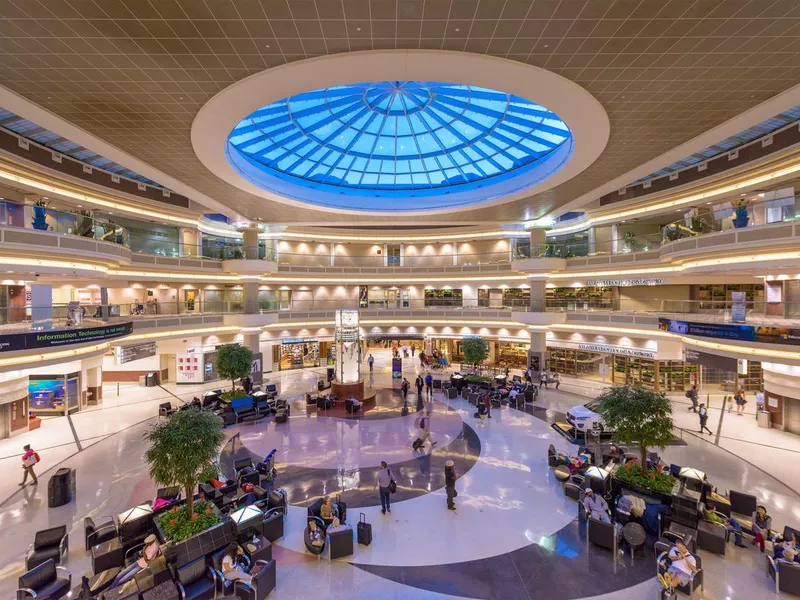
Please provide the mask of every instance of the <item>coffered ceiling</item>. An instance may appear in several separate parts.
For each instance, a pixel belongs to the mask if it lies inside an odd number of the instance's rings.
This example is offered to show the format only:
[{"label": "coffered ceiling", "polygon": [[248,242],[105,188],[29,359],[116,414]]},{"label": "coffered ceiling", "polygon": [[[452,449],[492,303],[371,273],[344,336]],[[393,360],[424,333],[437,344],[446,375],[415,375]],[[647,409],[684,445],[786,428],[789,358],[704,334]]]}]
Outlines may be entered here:
[{"label": "coffered ceiling", "polygon": [[532,218],[581,196],[699,134],[800,83],[800,2],[793,0],[86,0],[0,0],[0,83],[59,116],[251,218],[260,217],[272,222],[378,222],[377,217],[349,216],[343,218],[268,202],[222,182],[202,165],[192,150],[189,131],[196,113],[215,94],[238,80],[266,69],[320,55],[372,49],[437,49],[489,54],[545,68],[578,83],[599,100],[611,118],[611,140],[600,158],[583,173],[545,193],[498,207],[460,211],[437,219],[449,221],[507,221]]}]

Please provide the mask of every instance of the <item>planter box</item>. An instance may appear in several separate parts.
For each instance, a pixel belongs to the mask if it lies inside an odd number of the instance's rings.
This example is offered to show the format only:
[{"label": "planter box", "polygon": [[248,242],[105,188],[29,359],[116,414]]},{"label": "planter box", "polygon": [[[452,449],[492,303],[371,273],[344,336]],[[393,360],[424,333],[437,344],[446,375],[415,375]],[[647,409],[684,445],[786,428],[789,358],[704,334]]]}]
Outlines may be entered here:
[{"label": "planter box", "polygon": [[[235,539],[235,528],[227,515],[222,514],[216,506],[207,501],[212,510],[220,516],[222,520],[217,524],[197,534],[179,542],[170,542],[160,525],[158,518],[154,519],[155,528],[159,539],[165,543],[164,553],[168,561],[181,565],[221,549]],[[177,506],[185,505],[184,499]]]},{"label": "planter box", "polygon": [[620,495],[624,495],[627,491],[631,495],[635,495],[644,499],[647,504],[660,504],[671,505],[672,498],[671,494],[665,494],[651,490],[625,482],[616,478],[613,479],[615,489],[618,489]]}]

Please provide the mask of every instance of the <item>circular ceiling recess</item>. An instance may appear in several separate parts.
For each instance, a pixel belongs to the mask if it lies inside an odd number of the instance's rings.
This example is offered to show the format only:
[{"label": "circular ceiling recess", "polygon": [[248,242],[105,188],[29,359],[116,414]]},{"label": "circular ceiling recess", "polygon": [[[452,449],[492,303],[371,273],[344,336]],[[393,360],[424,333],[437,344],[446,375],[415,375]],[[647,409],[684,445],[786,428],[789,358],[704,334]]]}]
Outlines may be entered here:
[{"label": "circular ceiling recess", "polygon": [[331,86],[300,93],[271,102],[244,117],[230,131],[225,144],[228,163],[248,182],[278,196],[323,207],[360,211],[419,211],[469,206],[513,195],[547,180],[568,163],[574,152],[574,135],[566,123],[549,108],[508,92],[471,85],[428,81],[380,81]]}]

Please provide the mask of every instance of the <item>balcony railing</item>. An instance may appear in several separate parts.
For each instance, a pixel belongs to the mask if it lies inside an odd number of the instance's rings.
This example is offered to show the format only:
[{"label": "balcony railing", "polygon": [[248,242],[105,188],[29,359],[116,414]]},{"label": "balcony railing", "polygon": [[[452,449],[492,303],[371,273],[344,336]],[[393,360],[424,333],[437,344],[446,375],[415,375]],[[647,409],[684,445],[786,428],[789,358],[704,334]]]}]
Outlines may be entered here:
[{"label": "balcony railing", "polygon": [[44,206],[38,206],[22,204],[9,201],[0,201],[0,225],[65,234],[109,242],[129,247],[130,239],[128,230],[109,219],[100,219],[92,217],[89,213],[74,213],[57,210]]}]

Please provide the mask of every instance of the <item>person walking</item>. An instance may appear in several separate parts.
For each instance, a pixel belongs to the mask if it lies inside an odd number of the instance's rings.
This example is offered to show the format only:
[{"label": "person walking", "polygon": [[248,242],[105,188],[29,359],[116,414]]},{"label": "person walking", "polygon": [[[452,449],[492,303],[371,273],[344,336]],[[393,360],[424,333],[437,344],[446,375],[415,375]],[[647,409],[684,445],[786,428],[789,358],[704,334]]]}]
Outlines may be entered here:
[{"label": "person walking", "polygon": [[421,375],[418,375],[415,381],[416,389],[417,389],[418,401],[422,400],[424,385],[425,385],[424,380]]},{"label": "person walking", "polygon": [[24,487],[30,474],[32,481],[32,485],[38,485],[38,479],[34,471],[34,467],[39,461],[39,455],[32,449],[30,445],[25,445],[23,449],[25,451],[22,457],[22,467],[24,471],[23,479],[19,486]]},{"label": "person walking", "polygon": [[378,472],[376,482],[376,487],[379,491],[381,505],[382,509],[381,512],[385,515],[387,511],[391,514],[390,501],[390,485],[392,479],[390,469],[385,461],[380,462],[381,469]]},{"label": "person walking", "polygon": [[372,354],[370,354],[368,358],[369,369],[370,373],[373,373],[374,363],[374,358]]},{"label": "person walking", "polygon": [[430,426],[430,412],[420,419],[420,427],[422,430],[422,443],[421,447],[423,447],[426,442],[430,442],[431,451],[438,442],[432,440]]},{"label": "person walking", "polygon": [[758,390],[755,395],[756,399],[756,420],[758,417],[758,413],[765,411],[765,398],[763,390]]},{"label": "person walking", "polygon": [[713,432],[707,427],[708,411],[704,403],[700,403],[699,406],[698,412],[700,423],[700,429],[699,433],[703,434],[705,429],[711,436]]},{"label": "person walking", "polygon": [[527,368],[524,374],[524,375],[526,383],[532,383],[532,379],[531,370]]},{"label": "person walking", "polygon": [[416,348],[414,344],[412,344],[411,347],[411,355],[412,359],[414,358],[415,354]]},{"label": "person walking", "polygon": [[540,382],[540,386],[546,388],[548,388],[547,376],[547,372],[543,370],[542,370],[539,375]]},{"label": "person walking", "polygon": [[433,397],[433,376],[429,373],[425,376],[426,394],[429,398]]},{"label": "person walking", "polygon": [[407,400],[407,397],[410,385],[407,379],[404,376],[401,386],[404,404]]},{"label": "person walking", "polygon": [[447,508],[450,510],[456,510],[456,507],[454,503],[454,498],[458,495],[455,489],[455,485],[457,478],[454,466],[454,462],[451,460],[447,460],[445,468],[445,484],[447,499]]},{"label": "person walking", "polygon": [[482,400],[487,411],[487,418],[492,418],[491,415],[491,392],[487,391],[484,395]]},{"label": "person walking", "polygon": [[555,389],[558,390],[561,382],[561,377],[559,373],[557,371],[553,370],[553,372],[552,377],[555,383]]},{"label": "person walking", "polygon": [[742,416],[747,402],[745,395],[744,389],[740,389],[736,394],[734,398],[737,406],[737,410],[736,414],[739,416]]},{"label": "person walking", "polygon": [[691,389],[686,392],[685,396],[691,401],[692,405],[686,410],[697,412],[698,406],[698,393],[696,385],[692,385]]}]

